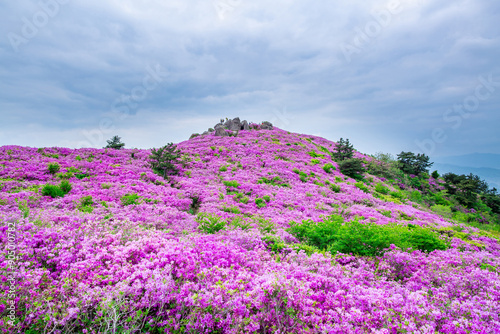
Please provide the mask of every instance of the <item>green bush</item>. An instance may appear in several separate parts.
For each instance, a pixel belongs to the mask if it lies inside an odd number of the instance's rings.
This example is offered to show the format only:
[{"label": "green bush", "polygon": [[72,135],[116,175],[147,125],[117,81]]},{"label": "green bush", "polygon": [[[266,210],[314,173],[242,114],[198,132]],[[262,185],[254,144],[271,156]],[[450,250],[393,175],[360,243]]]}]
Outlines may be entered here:
[{"label": "green bush", "polygon": [[226,222],[220,217],[219,216],[207,213],[199,213],[197,216],[196,220],[199,224],[198,229],[204,233],[213,234],[223,229],[225,229],[226,225]]},{"label": "green bush", "polygon": [[366,193],[369,193],[370,191],[368,187],[362,182],[358,182],[354,185],[361,190]]},{"label": "green bush", "polygon": [[60,171],[61,166],[57,163],[49,163],[48,165],[48,169],[49,173],[53,175]]},{"label": "green bush", "polygon": [[385,195],[389,194],[390,190],[389,188],[385,186],[381,183],[377,183],[375,187],[375,191],[377,191],[377,192]]},{"label": "green bush", "polygon": [[320,160],[316,159],[311,159],[311,164],[316,165],[321,163]]},{"label": "green bush", "polygon": [[80,199],[80,205],[78,206],[78,210],[82,212],[88,213],[92,213],[93,212],[93,208],[94,202],[92,196],[85,196]]},{"label": "green bush", "polygon": [[64,180],[58,185],[47,184],[42,187],[41,194],[44,196],[51,196],[52,198],[61,197],[62,197],[71,191],[72,187],[70,183],[66,180]]},{"label": "green bush", "polygon": [[66,194],[70,192],[72,188],[72,186],[68,180],[62,180],[59,186],[61,190],[62,190],[64,194]]},{"label": "green bush", "polygon": [[330,188],[333,192],[338,193],[341,191],[341,187],[335,184],[331,184],[330,187]]},{"label": "green bush", "polygon": [[180,152],[177,148],[177,146],[172,143],[170,143],[162,147],[157,150],[152,148],[149,158],[149,162],[152,169],[155,173],[162,176],[166,179],[170,175],[176,175],[180,172],[177,166],[180,164]]},{"label": "green bush", "polygon": [[339,162],[339,168],[340,170],[343,174],[355,179],[359,180],[363,178],[363,175],[365,171],[362,160],[354,158],[349,159],[345,160]]},{"label": "green bush", "polygon": [[285,187],[290,187],[290,185],[283,180],[278,176],[273,177],[275,178],[267,178],[263,177],[258,180],[257,183],[259,184],[266,183],[264,184],[269,184],[274,186]]},{"label": "green bush", "polygon": [[271,199],[269,195],[266,195],[262,197],[266,202],[270,202]]},{"label": "green bush", "polygon": [[402,244],[407,243],[407,246],[413,249],[417,249],[422,251],[429,252],[436,250],[445,250],[448,248],[448,244],[444,240],[440,239],[436,233],[429,229],[425,228],[415,225],[409,224],[408,226],[409,230],[405,234],[405,238]]},{"label": "green bush", "polygon": [[429,229],[413,225],[406,226],[394,224],[380,225],[372,223],[364,223],[359,222],[358,218],[348,222],[344,222],[344,218],[339,215],[333,215],[320,222],[314,222],[311,220],[306,220],[301,223],[292,222],[288,231],[295,236],[302,242],[322,250],[327,250],[333,253],[339,252],[346,254],[350,253],[362,256],[376,256],[380,255],[392,244],[405,250],[410,248],[414,250],[418,250],[429,252],[437,249],[442,250],[449,248],[449,244],[440,238],[438,234]]},{"label": "green bush", "polygon": [[330,163],[328,163],[323,166],[323,170],[327,173],[331,173],[332,169],[335,170],[337,169]]},{"label": "green bush", "polygon": [[124,195],[121,197],[121,201],[123,206],[133,205],[137,205],[140,198],[138,194],[132,193],[134,194],[128,194]]},{"label": "green bush", "polygon": [[227,171],[227,166],[223,165],[225,166],[221,166],[219,169],[220,172],[224,172]]},{"label": "green bush", "polygon": [[240,184],[236,181],[223,181],[223,183],[226,187],[230,187],[237,188],[239,185]]},{"label": "green bush", "polygon": [[59,197],[63,197],[64,195],[64,193],[59,186],[55,185],[47,184],[43,186],[41,190],[41,194],[44,196],[50,196],[53,198]]},{"label": "green bush", "polygon": [[267,206],[266,205],[266,201],[262,198],[257,198],[255,199],[255,203],[259,209],[260,208]]}]

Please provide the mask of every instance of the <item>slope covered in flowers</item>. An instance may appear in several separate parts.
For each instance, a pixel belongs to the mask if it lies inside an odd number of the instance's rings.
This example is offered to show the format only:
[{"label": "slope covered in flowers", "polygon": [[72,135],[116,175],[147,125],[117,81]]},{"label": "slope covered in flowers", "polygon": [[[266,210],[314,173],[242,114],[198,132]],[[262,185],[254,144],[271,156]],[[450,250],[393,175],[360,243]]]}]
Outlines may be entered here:
[{"label": "slope covered in flowers", "polygon": [[[465,226],[469,241],[449,237],[450,248],[429,253],[402,251],[394,246],[379,257],[363,257],[325,252],[303,252],[289,229],[291,223],[306,220],[317,222],[332,214],[342,215],[346,221],[357,219],[363,223],[417,225],[437,231],[446,231],[455,224],[397,195],[399,190],[375,177],[364,185],[340,173],[330,154],[336,144],[318,137],[301,135],[276,129],[269,131],[242,131],[235,137],[202,136],[179,144],[182,155],[181,174],[166,179],[153,173],[148,164],[149,150],[123,150],[47,148],[43,149],[9,146],[0,147],[0,224],[2,282],[1,327],[4,332],[33,333],[127,333],[138,332],[163,333],[500,333],[500,279],[498,274],[500,249],[497,239]],[[42,188],[47,184],[59,184],[63,178],[70,182],[71,190],[61,197],[42,196]],[[394,195],[374,196],[376,184],[384,184]],[[273,250],[269,240],[279,240],[288,246],[280,251]],[[9,297],[15,301],[15,322],[10,322]],[[60,170],[49,172],[49,165],[58,163]],[[14,243],[16,259],[9,258]],[[210,221],[220,225],[210,230]],[[372,159],[356,152],[359,158]]]}]

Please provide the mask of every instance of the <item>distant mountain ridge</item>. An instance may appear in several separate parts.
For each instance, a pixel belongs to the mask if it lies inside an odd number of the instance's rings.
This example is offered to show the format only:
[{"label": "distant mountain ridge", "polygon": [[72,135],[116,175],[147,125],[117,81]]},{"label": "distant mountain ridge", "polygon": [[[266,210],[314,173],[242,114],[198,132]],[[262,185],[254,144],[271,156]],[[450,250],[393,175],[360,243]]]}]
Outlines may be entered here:
[{"label": "distant mountain ridge", "polygon": [[495,188],[500,189],[500,154],[486,153],[474,153],[470,154],[444,157],[434,158],[434,164],[431,169],[437,171],[442,174],[449,172],[460,174],[469,174],[471,173],[477,175],[483,179],[489,184],[490,188],[496,187]]}]

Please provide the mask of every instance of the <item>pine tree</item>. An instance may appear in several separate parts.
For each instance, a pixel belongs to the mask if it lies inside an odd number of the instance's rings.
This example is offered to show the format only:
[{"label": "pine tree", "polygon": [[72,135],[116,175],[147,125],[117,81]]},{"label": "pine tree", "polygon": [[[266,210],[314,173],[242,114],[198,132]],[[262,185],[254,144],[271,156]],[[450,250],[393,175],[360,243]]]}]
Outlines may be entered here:
[{"label": "pine tree", "polygon": [[178,175],[179,171],[176,164],[179,164],[180,152],[177,148],[177,146],[172,143],[170,143],[162,147],[157,150],[153,148],[149,157],[150,161],[149,162],[151,167],[157,174],[162,175],[165,179],[170,175]]},{"label": "pine tree", "polygon": [[121,137],[120,137],[116,135],[109,140],[107,140],[107,146],[104,147],[104,148],[121,149],[125,146],[125,145],[126,144],[121,142]]},{"label": "pine tree", "polygon": [[349,142],[349,138],[344,141],[343,137],[342,139],[341,137],[337,144],[333,153],[333,156],[336,160],[341,161],[352,158],[353,156],[354,150],[353,145]]}]

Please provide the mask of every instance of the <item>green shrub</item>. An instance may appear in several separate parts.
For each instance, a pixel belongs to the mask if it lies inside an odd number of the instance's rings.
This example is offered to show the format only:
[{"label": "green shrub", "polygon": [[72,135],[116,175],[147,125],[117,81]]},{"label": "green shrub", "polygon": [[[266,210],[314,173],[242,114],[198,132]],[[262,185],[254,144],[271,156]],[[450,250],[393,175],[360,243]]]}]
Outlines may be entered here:
[{"label": "green shrub", "polygon": [[306,220],[301,223],[292,222],[288,231],[295,236],[302,242],[322,250],[328,250],[334,254],[338,252],[346,254],[350,253],[362,256],[376,256],[380,255],[393,244],[405,250],[410,248],[414,250],[418,250],[429,252],[437,249],[442,250],[449,248],[449,244],[440,238],[438,234],[429,229],[413,225],[406,226],[393,224],[379,225],[372,223],[360,223],[358,217],[351,221],[345,223],[343,217],[339,215],[333,215],[320,222],[314,222],[311,220]]},{"label": "green shrub", "polygon": [[51,196],[52,198],[61,197],[62,197],[71,191],[72,187],[68,180],[64,180],[58,185],[47,184],[42,187],[41,194],[44,196]]},{"label": "green shrub", "polygon": [[409,229],[405,235],[406,239],[405,237],[403,244],[406,242],[408,247],[410,247],[413,249],[417,249],[422,251],[429,252],[436,250],[445,250],[448,248],[448,244],[443,240],[438,237],[437,233],[433,232],[432,230],[415,225],[409,224],[408,227]]},{"label": "green shrub", "polygon": [[121,142],[121,138],[119,136],[115,135],[109,140],[107,140],[107,145],[103,148],[110,148],[119,150],[123,148],[125,145],[126,144]]},{"label": "green shrub", "polygon": [[269,195],[266,195],[262,197],[266,202],[270,202],[271,199]]},{"label": "green shrub", "polygon": [[223,165],[225,166],[221,166],[219,169],[220,172],[224,172],[227,171],[227,166]]},{"label": "green shrub", "polygon": [[368,187],[362,182],[358,182],[354,184],[356,185],[355,186],[359,189],[366,193],[369,193],[370,191]]},{"label": "green shrub", "polygon": [[289,184],[282,180],[279,176],[275,176],[274,178],[267,178],[263,177],[258,180],[257,183],[262,184],[262,183],[269,184],[274,186],[285,187],[290,187]]},{"label": "green shrub", "polygon": [[44,196],[50,196],[53,198],[59,197],[63,197],[64,195],[64,193],[59,186],[50,184],[47,184],[43,186],[41,190],[41,194]]},{"label": "green shrub", "polygon": [[311,164],[316,165],[321,163],[320,160],[316,159],[311,159]]},{"label": "green shrub", "polygon": [[431,210],[437,214],[442,216],[445,217],[451,217],[452,215],[451,207],[449,206],[439,205],[435,205],[431,207]]},{"label": "green shrub", "polygon": [[234,181],[223,181],[223,184],[227,187],[231,187],[236,188],[240,185],[239,184],[237,181],[233,180]]},{"label": "green shrub", "polygon": [[389,188],[385,186],[381,183],[377,183],[375,187],[375,191],[377,191],[379,193],[386,195],[390,192]]},{"label": "green shrub", "polygon": [[257,198],[255,199],[255,203],[259,209],[260,208],[267,206],[266,205],[266,203],[264,199],[262,198]]},{"label": "green shrub", "polygon": [[337,169],[330,163],[328,163],[323,166],[323,170],[327,173],[331,173],[332,169],[335,170]]},{"label": "green shrub", "polygon": [[130,194],[122,195],[121,200],[123,206],[134,205],[140,204],[138,202],[138,201],[140,198],[141,197],[137,194],[134,193]]},{"label": "green shrub", "polygon": [[199,224],[198,228],[201,232],[209,234],[213,234],[221,230],[225,229],[226,225],[226,222],[220,217],[219,216],[207,213],[198,213],[196,220]]},{"label": "green shrub", "polygon": [[49,163],[48,165],[48,169],[49,173],[53,175],[60,171],[61,166],[57,163]]},{"label": "green shrub", "polygon": [[80,199],[80,205],[78,206],[78,210],[81,210],[79,211],[87,213],[91,213],[93,212],[93,208],[94,202],[92,196],[85,196]]},{"label": "green shrub", "polygon": [[337,193],[341,192],[341,187],[335,184],[331,184],[330,187],[330,188],[333,192]]},{"label": "green shrub", "polygon": [[339,163],[339,168],[340,170],[343,174],[355,179],[359,180],[363,178],[363,175],[365,171],[362,161],[360,159],[352,158],[350,159],[344,160],[340,162]]},{"label": "green shrub", "polygon": [[68,180],[62,180],[59,186],[61,190],[62,190],[64,194],[66,194],[70,192],[72,188],[72,186]]},{"label": "green shrub", "polygon": [[149,162],[152,169],[155,173],[164,177],[165,178],[170,175],[177,175],[179,172],[177,165],[180,164],[180,152],[177,148],[177,146],[172,143],[170,143],[162,147],[157,150],[152,148],[149,158]]},{"label": "green shrub", "polygon": [[223,206],[221,210],[225,212],[237,214],[240,214],[241,212],[241,211],[238,207],[234,206],[229,207]]}]

